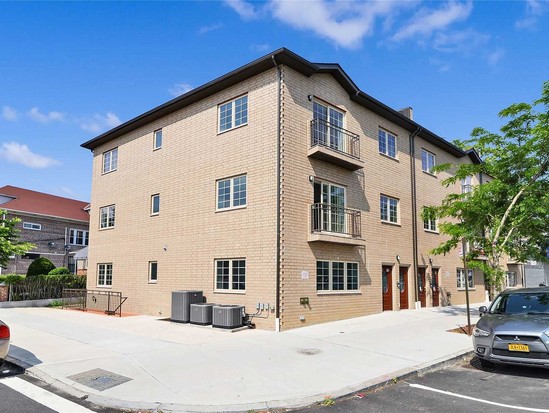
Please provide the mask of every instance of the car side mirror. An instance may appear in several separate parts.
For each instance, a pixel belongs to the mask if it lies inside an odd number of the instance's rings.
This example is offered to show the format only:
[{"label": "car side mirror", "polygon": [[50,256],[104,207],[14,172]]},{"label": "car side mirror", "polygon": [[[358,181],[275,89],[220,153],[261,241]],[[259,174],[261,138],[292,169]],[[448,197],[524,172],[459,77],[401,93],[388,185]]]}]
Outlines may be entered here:
[{"label": "car side mirror", "polygon": [[479,309],[480,315],[481,317],[488,312],[488,308],[485,306],[481,306]]}]

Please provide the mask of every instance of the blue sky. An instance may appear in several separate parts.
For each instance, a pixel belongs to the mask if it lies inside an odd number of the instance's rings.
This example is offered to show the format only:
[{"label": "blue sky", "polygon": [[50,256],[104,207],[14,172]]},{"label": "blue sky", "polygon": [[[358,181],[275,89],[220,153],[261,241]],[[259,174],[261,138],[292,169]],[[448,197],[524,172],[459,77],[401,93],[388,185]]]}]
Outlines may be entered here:
[{"label": "blue sky", "polygon": [[287,47],[312,62],[339,63],[363,91],[396,109],[412,105],[416,121],[448,140],[467,138],[474,127],[481,126],[496,132],[501,123],[496,114],[514,102],[530,102],[540,96],[542,83],[549,79],[549,1],[429,1],[372,1],[164,2],[1,2],[0,7],[0,186],[11,185],[89,201],[91,189],[91,152],[80,147],[81,143],[170,99],[281,47]]}]

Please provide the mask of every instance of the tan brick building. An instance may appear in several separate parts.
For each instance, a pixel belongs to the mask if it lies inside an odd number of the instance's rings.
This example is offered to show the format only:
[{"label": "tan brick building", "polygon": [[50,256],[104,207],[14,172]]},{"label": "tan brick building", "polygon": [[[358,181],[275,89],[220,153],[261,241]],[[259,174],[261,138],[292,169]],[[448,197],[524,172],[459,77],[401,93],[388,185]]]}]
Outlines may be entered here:
[{"label": "tan brick building", "polygon": [[[411,120],[411,109],[400,113],[360,91],[338,64],[314,64],[283,48],[133,119],[81,145],[93,151],[93,177],[88,288],[120,291],[128,298],[123,310],[169,317],[172,290],[203,290],[208,302],[244,305],[258,328],[285,329],[390,310],[447,304],[449,294],[453,305],[465,302],[465,276],[458,251],[446,257],[430,256],[428,251],[441,242],[435,222],[425,223],[418,217],[422,206],[439,203],[448,191],[461,191],[460,185],[445,190],[439,183],[445,176],[428,173],[433,164],[444,162],[480,162],[474,151],[468,154]],[[483,275],[475,273],[470,282],[472,301],[483,301],[485,294]]]}]

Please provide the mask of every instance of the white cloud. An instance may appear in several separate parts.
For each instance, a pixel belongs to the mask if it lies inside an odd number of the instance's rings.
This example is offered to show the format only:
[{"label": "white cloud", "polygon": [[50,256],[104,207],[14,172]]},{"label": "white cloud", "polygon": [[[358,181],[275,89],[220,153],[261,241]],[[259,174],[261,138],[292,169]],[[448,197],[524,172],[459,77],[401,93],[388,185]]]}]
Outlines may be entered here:
[{"label": "white cloud", "polygon": [[193,88],[190,84],[184,83],[176,83],[173,87],[169,89],[169,93],[172,95],[177,97],[186,93],[193,89]]},{"label": "white cloud", "polygon": [[444,61],[439,59],[434,58],[430,58],[429,61],[430,64],[438,69],[438,71],[442,72],[446,72],[450,70],[452,68],[451,67],[450,63]]},{"label": "white cloud", "polygon": [[520,19],[515,22],[515,27],[518,29],[529,29],[531,30],[536,28],[538,20],[549,8],[549,4],[547,1],[533,0],[526,0],[526,12],[524,18]]},{"label": "white cloud", "polygon": [[252,44],[249,49],[255,52],[266,52],[270,50],[271,50],[271,46],[268,44]]},{"label": "white cloud", "polygon": [[502,49],[498,49],[488,55],[487,60],[490,65],[496,65],[505,55],[505,51]]},{"label": "white cloud", "polygon": [[7,143],[3,143],[0,149],[0,157],[11,163],[15,163],[23,165],[30,168],[36,169],[45,168],[59,164],[59,162],[52,158],[33,153],[26,145],[15,142],[11,142]]},{"label": "white cloud", "polygon": [[467,29],[467,30],[444,33],[441,32],[434,35],[432,41],[432,47],[436,50],[443,52],[455,52],[459,51],[463,52],[467,52],[487,43],[491,36],[480,33],[472,29]]},{"label": "white cloud", "polygon": [[245,20],[251,20],[255,19],[259,17],[259,12],[255,6],[243,0],[225,0],[225,3],[240,15],[241,18]]},{"label": "white cloud", "polygon": [[4,106],[2,110],[2,118],[8,121],[16,121],[18,117],[18,113],[12,108],[8,106]]},{"label": "white cloud", "polygon": [[122,123],[118,117],[112,112],[109,112],[105,115],[95,114],[91,117],[82,119],[80,122],[80,127],[84,130],[95,133],[99,133],[112,128],[116,127]]},{"label": "white cloud", "polygon": [[220,29],[223,27],[223,24],[219,23],[215,23],[217,24],[213,24],[201,27],[198,31],[198,34],[201,35],[206,34],[206,33]]},{"label": "white cloud", "polygon": [[450,1],[438,10],[432,10],[424,8],[417,12],[410,20],[408,24],[404,25],[391,39],[398,41],[405,40],[419,36],[429,36],[434,32],[438,30],[443,30],[453,23],[465,20],[469,17],[473,7],[472,2],[463,3]]},{"label": "white cloud", "polygon": [[32,120],[42,123],[47,123],[55,121],[61,121],[65,120],[65,114],[57,111],[52,111],[48,113],[41,113],[38,107],[33,107],[27,114]]}]

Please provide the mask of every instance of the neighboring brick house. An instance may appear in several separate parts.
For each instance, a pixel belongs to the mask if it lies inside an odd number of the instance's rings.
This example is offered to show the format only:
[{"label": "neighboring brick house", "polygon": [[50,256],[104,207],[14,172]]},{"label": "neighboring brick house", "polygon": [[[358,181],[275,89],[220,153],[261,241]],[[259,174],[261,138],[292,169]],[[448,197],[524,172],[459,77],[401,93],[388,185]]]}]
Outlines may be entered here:
[{"label": "neighboring brick house", "polygon": [[484,275],[476,271],[467,278],[458,251],[445,256],[430,256],[428,251],[442,242],[435,222],[423,222],[418,216],[423,205],[438,204],[449,191],[460,191],[480,182],[481,176],[446,189],[440,183],[449,173],[431,174],[432,165],[449,162],[481,162],[474,151],[465,152],[413,121],[411,109],[396,111],[361,91],[338,64],[312,63],[286,49],[280,49],[141,115],[81,145],[93,151],[91,229],[93,244],[90,248],[88,288],[118,290],[128,297],[124,310],[169,316],[172,290],[203,290],[209,302],[224,304],[243,304],[259,328],[278,330],[392,310],[447,304],[450,294],[452,304],[465,303],[465,282],[469,282],[472,303],[485,300]]},{"label": "neighboring brick house", "polygon": [[74,254],[88,244],[89,224],[89,203],[10,186],[0,187],[0,210],[6,211],[7,218],[16,217],[22,219],[17,225],[20,231],[20,240],[33,243],[36,247],[23,256],[15,256],[9,261],[8,266],[0,271],[6,273],[26,274],[28,267],[33,260],[41,256],[50,259],[56,267],[62,266],[67,267],[76,274]]}]

